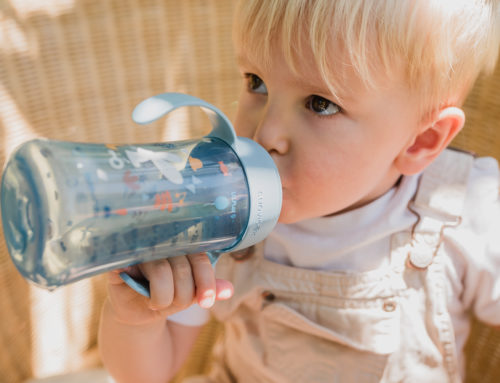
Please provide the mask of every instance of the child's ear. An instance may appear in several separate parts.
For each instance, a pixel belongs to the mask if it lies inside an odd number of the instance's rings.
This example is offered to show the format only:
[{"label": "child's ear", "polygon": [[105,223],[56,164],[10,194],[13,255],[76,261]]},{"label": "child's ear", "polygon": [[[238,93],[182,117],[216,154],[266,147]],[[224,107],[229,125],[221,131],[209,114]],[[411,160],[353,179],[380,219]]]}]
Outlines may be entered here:
[{"label": "child's ear", "polygon": [[395,164],[399,172],[405,175],[409,175],[418,173],[427,167],[448,145],[452,140],[461,130],[465,122],[465,116],[463,110],[457,107],[446,107],[439,111],[438,115],[433,121],[422,128],[413,138],[412,142],[406,146],[396,159]]}]

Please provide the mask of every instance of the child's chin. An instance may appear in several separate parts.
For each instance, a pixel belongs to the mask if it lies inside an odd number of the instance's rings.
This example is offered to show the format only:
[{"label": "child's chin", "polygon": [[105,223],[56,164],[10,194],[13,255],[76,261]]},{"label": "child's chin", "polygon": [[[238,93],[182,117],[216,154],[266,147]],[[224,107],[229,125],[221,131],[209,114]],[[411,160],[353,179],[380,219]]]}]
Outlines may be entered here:
[{"label": "child's chin", "polygon": [[298,222],[302,220],[303,218],[298,217],[297,215],[290,212],[285,209],[282,209],[278,222],[284,224],[290,224]]},{"label": "child's chin", "polygon": [[282,206],[278,222],[284,224],[291,224],[310,219],[315,217],[311,214],[311,210],[307,207],[303,206],[295,200],[291,198],[287,198],[286,192],[283,195]]},{"label": "child's chin", "polygon": [[291,223],[288,220],[288,218],[285,212],[282,210],[279,217],[278,222],[278,223],[282,223],[284,224]]}]

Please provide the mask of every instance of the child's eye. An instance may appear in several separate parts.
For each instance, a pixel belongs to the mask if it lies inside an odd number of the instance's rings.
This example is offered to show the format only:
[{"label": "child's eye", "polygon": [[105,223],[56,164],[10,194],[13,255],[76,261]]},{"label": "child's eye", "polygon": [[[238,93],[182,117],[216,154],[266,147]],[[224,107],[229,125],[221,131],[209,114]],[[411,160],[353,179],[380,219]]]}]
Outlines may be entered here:
[{"label": "child's eye", "polygon": [[315,113],[321,116],[331,116],[336,114],[341,111],[341,108],[336,104],[320,96],[313,95],[308,98],[306,103],[306,107]]},{"label": "child's eye", "polygon": [[253,93],[263,94],[267,94],[267,89],[264,83],[261,78],[256,75],[251,73],[246,73],[245,76],[247,83],[248,90]]}]

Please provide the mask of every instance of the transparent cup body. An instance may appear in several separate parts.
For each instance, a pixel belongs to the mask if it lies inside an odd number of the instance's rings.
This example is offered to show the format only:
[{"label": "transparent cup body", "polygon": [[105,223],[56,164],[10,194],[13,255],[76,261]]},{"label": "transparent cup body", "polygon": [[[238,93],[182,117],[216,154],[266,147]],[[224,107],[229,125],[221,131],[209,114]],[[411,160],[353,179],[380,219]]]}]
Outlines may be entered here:
[{"label": "transparent cup body", "polygon": [[15,264],[24,277],[41,286],[50,289],[110,270],[151,260],[206,251],[223,251],[238,242],[248,223],[249,205],[248,185],[238,157],[230,146],[215,137],[171,143],[136,145],[110,145],[38,140],[29,141],[16,150],[7,164],[2,179],[1,201],[3,227],[9,252]]}]

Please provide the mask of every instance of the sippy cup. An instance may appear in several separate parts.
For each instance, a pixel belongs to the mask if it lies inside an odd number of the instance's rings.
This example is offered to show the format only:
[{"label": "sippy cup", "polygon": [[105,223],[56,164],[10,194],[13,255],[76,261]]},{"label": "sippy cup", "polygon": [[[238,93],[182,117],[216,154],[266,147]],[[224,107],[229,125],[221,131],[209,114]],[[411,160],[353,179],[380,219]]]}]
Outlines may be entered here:
[{"label": "sippy cup", "polygon": [[[192,96],[176,93],[165,93],[144,100],[134,109],[132,117],[138,124],[147,124],[182,106],[200,106],[209,117],[214,130],[203,138],[173,142],[132,145],[117,145],[67,142],[39,139],[28,141],[15,150],[5,167],[1,184],[1,213],[5,238],[10,255],[17,268],[24,277],[39,286],[51,289],[110,270],[157,259],[207,251],[213,265],[221,253],[246,248],[264,239],[276,224],[281,208],[281,184],[275,164],[267,152],[254,141],[236,136],[228,118],[214,106]],[[149,295],[147,282],[136,281],[122,272],[121,277],[134,289],[144,295]]]}]

